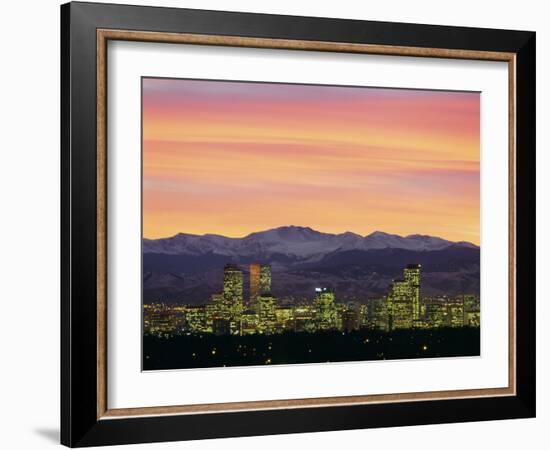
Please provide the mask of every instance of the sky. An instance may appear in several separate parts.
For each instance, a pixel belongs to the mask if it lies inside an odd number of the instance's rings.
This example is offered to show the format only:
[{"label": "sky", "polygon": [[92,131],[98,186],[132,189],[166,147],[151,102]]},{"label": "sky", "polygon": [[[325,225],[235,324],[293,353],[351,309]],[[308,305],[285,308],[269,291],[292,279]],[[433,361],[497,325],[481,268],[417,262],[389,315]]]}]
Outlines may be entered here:
[{"label": "sky", "polygon": [[425,234],[457,241],[464,240],[479,244],[480,128],[480,93],[266,83],[144,78],[142,83],[143,119],[143,232],[145,238],[169,237],[180,232],[198,234],[212,233],[235,237],[284,225],[308,226],[321,232],[340,233],[348,231],[365,235],[377,230],[402,235]]}]

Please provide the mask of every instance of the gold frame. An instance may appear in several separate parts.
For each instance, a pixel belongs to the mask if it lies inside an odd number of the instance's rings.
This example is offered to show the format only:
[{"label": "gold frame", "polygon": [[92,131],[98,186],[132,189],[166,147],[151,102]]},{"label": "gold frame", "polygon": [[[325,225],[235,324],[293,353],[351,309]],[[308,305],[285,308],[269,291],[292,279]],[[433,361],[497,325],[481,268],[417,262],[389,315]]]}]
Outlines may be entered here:
[{"label": "gold frame", "polygon": [[[226,412],[365,404],[483,397],[512,396],[516,395],[516,300],[515,296],[516,274],[516,239],[515,232],[516,210],[515,134],[516,122],[516,57],[515,53],[362,44],[237,37],[233,36],[166,33],[105,29],[97,29],[97,312],[97,419],[111,419],[123,417]],[[107,191],[106,187],[107,177],[107,44],[108,40],[113,40],[261,48],[353,53],[498,61],[507,62],[509,75],[509,285],[509,298],[508,387],[497,388],[348,396],[220,403],[193,405],[157,406],[134,408],[109,409],[107,403],[107,294],[106,290],[107,270],[107,220]]]}]

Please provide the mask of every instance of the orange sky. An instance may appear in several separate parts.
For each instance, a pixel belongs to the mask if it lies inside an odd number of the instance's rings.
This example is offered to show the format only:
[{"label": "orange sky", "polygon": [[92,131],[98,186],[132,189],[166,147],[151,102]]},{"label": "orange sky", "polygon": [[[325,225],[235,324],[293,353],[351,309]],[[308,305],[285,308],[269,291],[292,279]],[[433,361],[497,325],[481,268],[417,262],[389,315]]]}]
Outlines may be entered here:
[{"label": "orange sky", "polygon": [[376,230],[403,235],[428,234],[454,240],[466,240],[479,245],[479,195],[480,105],[478,93],[258,83],[160,79],[144,78],[143,84],[143,236],[150,238],[171,236],[179,232],[200,234],[209,233],[236,236],[284,225],[308,226],[320,231],[337,233],[349,231],[364,235]]}]

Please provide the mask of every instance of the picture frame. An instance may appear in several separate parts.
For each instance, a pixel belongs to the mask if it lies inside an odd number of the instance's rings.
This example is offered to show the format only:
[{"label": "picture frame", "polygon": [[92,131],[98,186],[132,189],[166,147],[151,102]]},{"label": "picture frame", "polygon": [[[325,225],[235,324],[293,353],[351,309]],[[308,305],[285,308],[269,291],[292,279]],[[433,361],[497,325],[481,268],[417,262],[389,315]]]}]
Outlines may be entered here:
[{"label": "picture frame", "polygon": [[[535,32],[336,19],[72,2],[61,7],[61,444],[74,447],[291,433],[534,417],[536,409],[535,348]],[[508,154],[501,157],[508,159],[508,249],[509,261],[508,308],[508,386],[496,388],[313,398],[160,406],[152,404],[144,408],[111,409],[108,404],[107,347],[108,340],[107,265],[107,141],[108,131],[107,108],[107,43],[113,41],[150,42],[244,48],[291,50],[298,53],[306,51],[466,60],[500,61],[508,64]]]}]

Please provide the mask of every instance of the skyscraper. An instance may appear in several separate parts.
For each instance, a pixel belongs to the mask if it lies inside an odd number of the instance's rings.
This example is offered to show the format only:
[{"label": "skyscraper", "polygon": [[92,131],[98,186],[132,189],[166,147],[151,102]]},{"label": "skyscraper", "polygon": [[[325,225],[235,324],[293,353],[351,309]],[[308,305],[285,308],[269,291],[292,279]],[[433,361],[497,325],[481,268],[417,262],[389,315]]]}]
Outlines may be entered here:
[{"label": "skyscraper", "polygon": [[388,297],[388,302],[390,329],[407,329],[412,328],[413,322],[413,299],[411,287],[408,282],[403,279],[393,280]]},{"label": "skyscraper", "polygon": [[232,264],[227,264],[224,268],[224,273],[223,294],[224,302],[230,313],[231,326],[232,332],[238,332],[240,320],[243,310],[243,275],[242,271]]},{"label": "skyscraper", "polygon": [[259,309],[258,315],[259,319],[259,323],[258,327],[260,331],[265,334],[273,334],[275,331],[276,325],[275,304],[275,300],[271,294],[260,294],[257,298]]},{"label": "skyscraper", "polygon": [[413,321],[419,321],[421,314],[420,286],[421,276],[421,266],[418,264],[409,264],[404,270],[404,279],[408,284],[411,291],[412,299],[413,317]]},{"label": "skyscraper", "polygon": [[389,317],[389,329],[412,328],[420,324],[421,314],[420,286],[421,276],[421,266],[417,264],[410,264],[404,270],[403,275],[403,279],[394,280],[390,288],[387,300]]},{"label": "skyscraper", "polygon": [[206,326],[209,331],[218,334],[223,334],[224,329],[228,335],[229,333],[229,326],[231,315],[230,302],[226,300],[223,294],[211,294],[210,300],[206,306]]},{"label": "skyscraper", "polygon": [[335,329],[337,326],[337,314],[335,302],[335,295],[333,290],[325,287],[326,288],[316,288],[316,298],[315,302],[316,314],[316,324],[319,330],[324,330]]},{"label": "skyscraper", "polygon": [[255,263],[250,265],[250,298],[249,303],[252,310],[258,312],[258,296],[268,294],[271,292],[271,265]]}]

